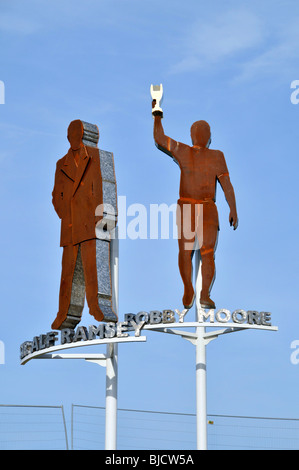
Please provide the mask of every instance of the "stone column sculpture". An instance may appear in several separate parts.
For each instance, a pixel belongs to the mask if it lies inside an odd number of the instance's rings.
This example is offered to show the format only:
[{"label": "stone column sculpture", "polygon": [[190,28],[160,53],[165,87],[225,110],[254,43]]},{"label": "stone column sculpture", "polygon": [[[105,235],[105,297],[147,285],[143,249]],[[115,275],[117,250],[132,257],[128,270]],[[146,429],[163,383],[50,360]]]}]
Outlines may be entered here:
[{"label": "stone column sculpture", "polygon": [[70,143],[70,148],[67,154],[57,162],[54,187],[52,195],[54,207],[61,221],[61,237],[60,244],[63,248],[62,267],[59,301],[59,310],[57,316],[52,325],[52,329],[73,328],[80,322],[86,296],[90,314],[98,321],[117,322],[117,316],[112,307],[112,294],[110,256],[110,244],[112,235],[117,222],[117,194],[113,153],[98,149],[99,131],[97,126],[80,120],[75,120],[70,123],[68,130],[68,139]]}]

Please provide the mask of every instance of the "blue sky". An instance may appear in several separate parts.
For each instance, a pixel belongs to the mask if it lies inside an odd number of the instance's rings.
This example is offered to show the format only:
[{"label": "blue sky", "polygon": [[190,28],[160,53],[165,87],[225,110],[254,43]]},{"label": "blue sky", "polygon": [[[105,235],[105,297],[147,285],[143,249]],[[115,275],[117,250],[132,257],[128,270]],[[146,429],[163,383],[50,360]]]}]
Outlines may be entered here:
[{"label": "blue sky", "polygon": [[[1,244],[1,295],[0,338],[5,343],[5,364],[0,366],[1,388],[0,403],[64,405],[69,410],[71,403],[104,406],[104,369],[74,361],[33,361],[25,366],[19,366],[19,344],[48,331],[57,312],[61,256],[59,241],[60,224],[51,203],[56,161],[67,152],[66,130],[70,121],[78,118],[98,125],[100,130],[100,148],[114,152],[119,196],[126,196],[127,205],[139,203],[149,208],[150,204],[175,203],[178,197],[179,170],[172,160],[156,149],[152,135],[150,84],[163,83],[165,93],[163,103],[165,132],[176,140],[190,144],[190,125],[199,118],[209,121],[212,131],[212,147],[224,151],[236,195],[240,227],[234,232],[228,224],[228,207],[219,187],[216,196],[221,226],[216,257],[217,274],[212,296],[219,308],[270,311],[278,332],[245,332],[228,335],[208,345],[208,413],[298,418],[299,365],[290,363],[291,342],[299,339],[298,298],[298,258],[297,241],[299,224],[297,207],[298,141],[298,106],[291,103],[291,81],[298,79],[299,4],[295,1],[218,1],[136,0],[34,1],[0,0],[1,79],[5,85],[5,104],[0,106]],[[151,333],[146,344],[121,345],[119,363],[119,407],[195,413],[194,349],[192,345],[179,339]],[[120,319],[126,312],[181,307],[182,287],[177,265],[177,240],[130,240],[120,241]],[[85,309],[81,325],[90,325],[92,319]]]}]

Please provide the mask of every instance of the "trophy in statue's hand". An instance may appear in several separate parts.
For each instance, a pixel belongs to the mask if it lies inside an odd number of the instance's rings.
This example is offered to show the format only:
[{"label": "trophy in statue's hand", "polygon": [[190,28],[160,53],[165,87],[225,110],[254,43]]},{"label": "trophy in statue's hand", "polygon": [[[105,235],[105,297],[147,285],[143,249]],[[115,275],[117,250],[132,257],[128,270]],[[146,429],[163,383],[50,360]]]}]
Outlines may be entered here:
[{"label": "trophy in statue's hand", "polygon": [[163,95],[163,88],[162,84],[158,85],[151,85],[150,89],[152,100],[152,113],[153,117],[158,115],[162,117],[163,117],[163,111],[161,107],[160,106],[161,101],[162,103]]}]

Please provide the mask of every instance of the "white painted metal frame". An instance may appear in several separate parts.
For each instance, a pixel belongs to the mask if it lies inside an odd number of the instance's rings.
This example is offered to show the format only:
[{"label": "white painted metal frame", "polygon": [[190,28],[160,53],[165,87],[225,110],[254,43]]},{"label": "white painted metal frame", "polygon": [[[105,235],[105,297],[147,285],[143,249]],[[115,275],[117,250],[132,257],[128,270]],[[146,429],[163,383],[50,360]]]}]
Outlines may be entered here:
[{"label": "white painted metal frame", "polygon": [[[170,334],[179,336],[191,342],[196,348],[195,366],[196,374],[196,386],[197,450],[207,450],[207,372],[206,347],[209,342],[224,334],[251,329],[258,330],[277,331],[278,327],[270,326],[213,322],[199,322],[199,311],[201,307],[199,301],[202,283],[200,265],[200,250],[195,250],[195,258],[196,322],[187,322],[171,323],[168,327],[164,324],[150,325],[144,325],[143,330]],[[82,359],[106,367],[106,411],[105,434],[105,450],[117,450],[117,409],[118,343],[143,342],[147,340],[146,336],[127,336],[129,337],[108,338],[54,346],[45,350],[35,352],[25,357],[20,364],[24,364],[32,359]],[[116,233],[111,242],[112,279],[113,293],[113,303],[114,311],[118,314],[118,290],[119,256],[118,234],[116,229]],[[106,354],[67,354],[59,352],[65,350],[82,346],[93,346],[98,344],[106,344]],[[195,328],[195,332],[179,330],[182,328]],[[207,332],[208,327],[220,329]]]},{"label": "white painted metal frame", "polygon": [[[199,322],[200,296],[202,282],[200,264],[200,252],[197,248],[195,251],[195,280],[196,302],[196,314],[197,322],[191,322],[171,323],[169,327],[154,325],[145,325],[143,329],[180,336],[195,345],[196,349],[195,367],[196,373],[196,419],[197,441],[197,450],[207,450],[207,370],[206,347],[208,343],[222,335],[226,334],[250,329],[254,330],[275,331],[279,329],[275,326],[268,326],[253,324],[242,324],[219,322]],[[182,331],[178,328],[195,328],[195,332]],[[213,328],[221,328],[220,330],[206,331],[208,327]]]},{"label": "white painted metal frame", "polygon": [[[104,361],[111,357],[111,345],[115,346],[115,345],[119,343],[136,342],[142,342],[147,340],[145,336],[136,337],[132,336],[133,337],[127,337],[98,339],[87,341],[81,342],[67,343],[63,345],[57,345],[50,347],[46,349],[37,351],[26,356],[21,361],[21,365],[24,365],[28,362],[33,359],[85,359],[90,361],[93,359],[99,361],[101,360]],[[106,345],[108,354],[76,353],[66,354],[60,352],[70,349],[83,347],[90,346],[96,346],[98,345]],[[101,365],[105,366],[105,363],[101,364]]]},{"label": "white painted metal frame", "polygon": [[[127,337],[122,337],[99,339],[81,342],[67,343],[63,345],[56,345],[44,350],[37,351],[26,356],[21,362],[22,366],[32,359],[83,359],[88,362],[92,362],[102,366],[106,367],[106,407],[105,430],[105,450],[115,450],[117,447],[117,409],[118,387],[117,379],[118,375],[118,343],[141,342],[146,342],[146,336],[129,336]],[[118,230],[116,228],[111,240],[111,248],[110,257],[112,265],[111,270],[113,297],[113,308],[118,316],[118,301],[119,257],[119,247]],[[81,353],[67,354],[58,352],[74,348],[99,345],[106,344],[106,354]]]}]

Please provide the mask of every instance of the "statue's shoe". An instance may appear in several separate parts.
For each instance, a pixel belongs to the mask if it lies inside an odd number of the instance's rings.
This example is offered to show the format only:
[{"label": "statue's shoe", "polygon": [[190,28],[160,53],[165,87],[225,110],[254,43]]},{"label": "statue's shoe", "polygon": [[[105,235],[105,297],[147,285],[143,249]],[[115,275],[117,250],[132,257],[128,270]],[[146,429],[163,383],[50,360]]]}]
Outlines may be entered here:
[{"label": "statue's shoe", "polygon": [[201,297],[200,302],[201,307],[204,308],[215,309],[215,303],[208,297]]},{"label": "statue's shoe", "polygon": [[185,292],[182,301],[185,309],[189,309],[192,308],[194,301],[195,297],[195,293],[193,287],[186,291]]},{"label": "statue's shoe", "polygon": [[90,315],[92,315],[95,319],[96,321],[100,322],[104,321],[104,315],[102,311],[99,307],[100,306],[96,305],[95,306],[90,308],[89,311]]}]

